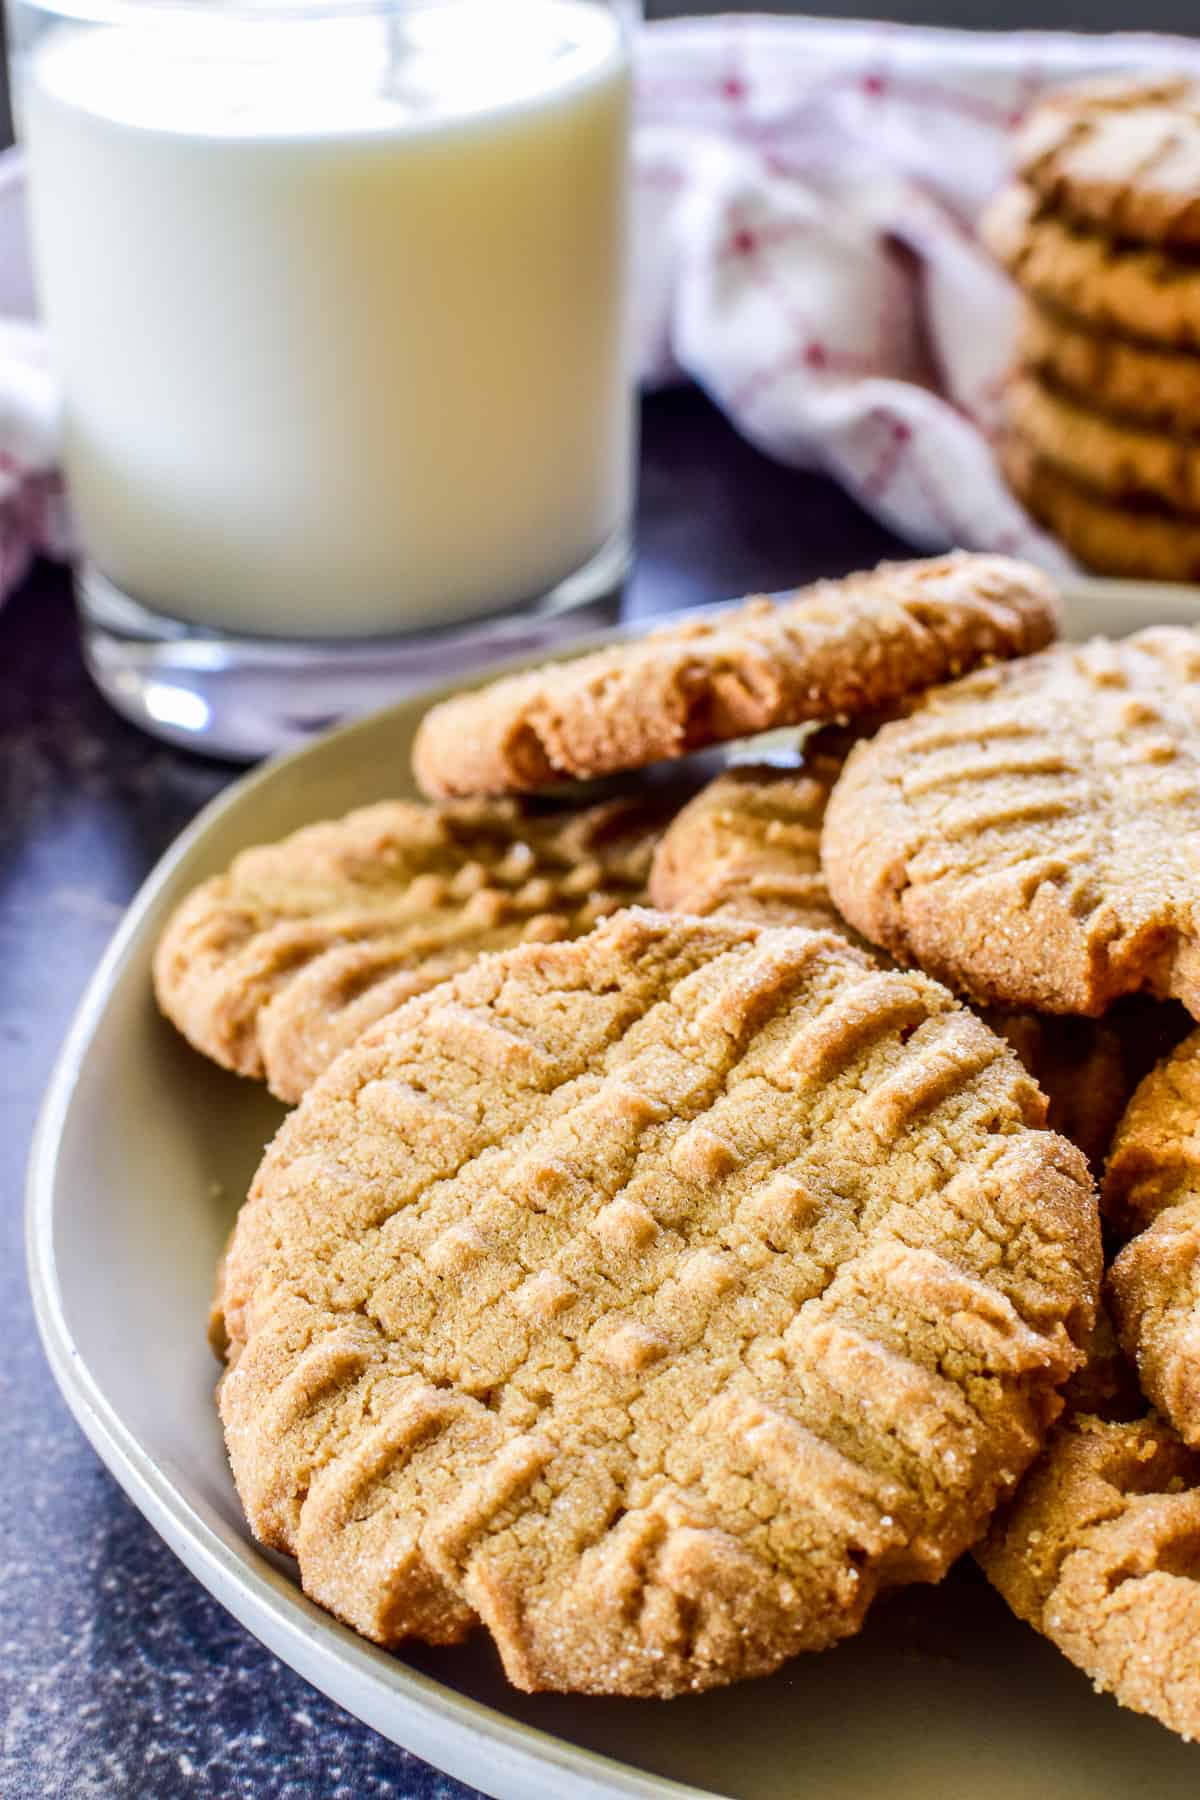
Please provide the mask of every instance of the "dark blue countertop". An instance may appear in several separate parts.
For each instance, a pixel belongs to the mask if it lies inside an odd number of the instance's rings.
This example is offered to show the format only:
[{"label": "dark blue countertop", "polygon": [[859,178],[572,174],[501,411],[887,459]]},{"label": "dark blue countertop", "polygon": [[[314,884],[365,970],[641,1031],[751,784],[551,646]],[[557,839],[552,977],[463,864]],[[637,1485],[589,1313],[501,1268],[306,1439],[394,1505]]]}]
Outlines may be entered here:
[{"label": "dark blue countertop", "polygon": [[[0,1377],[0,1793],[8,1800],[216,1797],[223,1800],[366,1800],[375,1795],[457,1800],[469,1791],[376,1736],[274,1659],[198,1585],[124,1497],[83,1439],[58,1396],[37,1341],[25,1280],[22,1209],[23,1165],[40,1096],[75,1004],[128,900],[162,851],[234,771],[157,745],[118,719],[91,690],[80,663],[65,574],[42,568],[0,612],[0,1314],[5,1338]],[[865,564],[900,547],[823,480],[781,470],[741,443],[696,393],[671,393],[645,408],[639,562],[625,610],[639,617]]]}]

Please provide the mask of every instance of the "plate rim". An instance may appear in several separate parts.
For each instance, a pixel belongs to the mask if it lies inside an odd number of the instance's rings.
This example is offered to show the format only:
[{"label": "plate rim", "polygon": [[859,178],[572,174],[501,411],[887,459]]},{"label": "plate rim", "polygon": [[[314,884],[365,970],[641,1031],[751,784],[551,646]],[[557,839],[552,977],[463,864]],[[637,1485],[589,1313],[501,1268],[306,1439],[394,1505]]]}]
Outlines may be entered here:
[{"label": "plate rim", "polygon": [[[532,654],[527,651],[415,691],[253,767],[212,798],[162,853],[134,894],[79,1001],[56,1059],[37,1116],[27,1163],[25,1218],[27,1274],[39,1336],[58,1389],[82,1433],[131,1501],[205,1589],[268,1650],[385,1739],[407,1748],[393,1733],[311,1672],[310,1660],[334,1659],[334,1667],[404,1714],[468,1736],[475,1759],[500,1757],[497,1774],[525,1780],[559,1776],[572,1786],[541,1791],[586,1800],[638,1794],[650,1800],[724,1800],[718,1792],[660,1776],[519,1720],[403,1663],[360,1637],[306,1598],[296,1581],[275,1568],[251,1540],[231,1541],[188,1500],[172,1478],[141,1445],[89,1369],[67,1325],[53,1242],[57,1161],[64,1127],[88,1051],[117,979],[139,938],[145,917],[195,845],[260,786],[325,754],[330,743],[374,734],[390,716],[426,709],[451,695],[539,663],[563,660],[735,602],[717,602],[600,630]],[[1165,598],[1200,609],[1200,588],[1076,578],[1059,584],[1065,601],[1123,604]],[[526,1787],[494,1789],[524,1799],[536,1790]],[[450,1772],[480,1784],[465,1763]],[[412,1753],[434,1761],[425,1748]]]},{"label": "plate rim", "polygon": [[[403,1749],[407,1745],[310,1672],[309,1657],[334,1658],[342,1673],[370,1689],[371,1697],[472,1739],[473,1756],[503,1759],[496,1772],[527,1785],[496,1788],[521,1800],[541,1790],[556,1799],[598,1800],[634,1795],[651,1800],[725,1800],[719,1792],[664,1777],[577,1744],[545,1728],[525,1723],[406,1664],[397,1656],[383,1669],[377,1659],[388,1656],[306,1598],[297,1581],[275,1569],[251,1539],[238,1551],[196,1507],[139,1442],[88,1367],[67,1325],[53,1238],[57,1162],[64,1127],[90,1046],[117,980],[159,895],[198,841],[260,786],[324,753],[332,741],[372,735],[385,720],[538,662],[558,660],[644,633],[664,621],[657,619],[588,634],[540,656],[528,652],[412,693],[253,767],[212,798],[164,851],[137,889],[84,990],[51,1071],[30,1142],[25,1189],[25,1239],[27,1275],[39,1337],[56,1384],[78,1427],[126,1495],[202,1586],[264,1646],[352,1715]],[[547,1777],[572,1784],[536,1790],[529,1781]],[[457,1775],[479,1787],[478,1772]],[[431,1752],[410,1752],[432,1762]],[[244,1597],[244,1611],[230,1596]]]}]

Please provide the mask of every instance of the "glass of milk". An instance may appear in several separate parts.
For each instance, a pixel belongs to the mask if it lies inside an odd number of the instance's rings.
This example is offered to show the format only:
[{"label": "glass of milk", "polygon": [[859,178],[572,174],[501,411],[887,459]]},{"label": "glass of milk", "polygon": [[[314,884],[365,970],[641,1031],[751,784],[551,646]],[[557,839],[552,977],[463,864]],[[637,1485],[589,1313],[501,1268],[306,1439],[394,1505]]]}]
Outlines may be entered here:
[{"label": "glass of milk", "polygon": [[543,639],[566,610],[616,593],[628,561],[633,432],[626,326],[627,180],[633,0],[9,0],[15,101],[29,160],[32,230],[40,298],[62,396],[65,473],[84,551],[77,584],[90,669],[120,709],[162,735],[232,757],[260,754],[435,675]]}]

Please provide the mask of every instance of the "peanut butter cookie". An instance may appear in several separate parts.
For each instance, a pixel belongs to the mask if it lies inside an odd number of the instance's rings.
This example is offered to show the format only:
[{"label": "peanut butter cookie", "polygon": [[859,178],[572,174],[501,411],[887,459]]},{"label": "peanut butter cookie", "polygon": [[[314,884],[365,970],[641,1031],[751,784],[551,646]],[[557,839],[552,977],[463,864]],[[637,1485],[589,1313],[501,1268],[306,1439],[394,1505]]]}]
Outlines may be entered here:
[{"label": "peanut butter cookie", "polygon": [[729,768],[707,785],[671,820],[654,853],[649,886],[651,903],[666,910],[852,933],[834,907],[820,864],[820,835],[827,803],[851,741],[845,733],[832,729],[820,732],[804,746],[801,763],[794,767],[748,764]]},{"label": "peanut butter cookie", "polygon": [[233,1236],[221,1300],[231,1359],[219,1396],[234,1473],[251,1525],[262,1541],[296,1554],[307,1592],[373,1639],[454,1638],[482,1618],[518,1687],[664,1696],[755,1675],[855,1632],[879,1588],[940,1577],[1035,1456],[1092,1324],[1099,1255],[1096,1205],[1081,1154],[1040,1127],[1045,1103],[1006,1045],[926,976],[880,971],[835,935],[630,911],[569,944],[531,944],[490,957],[376,1025],[315,1084],[270,1147]]},{"label": "peanut butter cookie", "polygon": [[1042,460],[1066,472],[1094,492],[1127,504],[1145,502],[1192,515],[1192,524],[1200,525],[1200,436],[1167,433],[1126,423],[1064,396],[1034,375],[1019,372],[1010,380],[1006,397],[1006,424]]},{"label": "peanut butter cookie", "polygon": [[1027,509],[1086,566],[1105,575],[1176,581],[1200,581],[1200,520],[1172,513],[1161,507],[1123,505],[1093,491],[1041,456],[1015,432],[1007,433],[996,449],[1006,480]]},{"label": "peanut butter cookie", "polygon": [[[719,776],[686,805],[664,832],[652,865],[650,891],[653,902],[665,909],[756,922],[836,930],[861,948],[872,949],[838,913],[820,867],[820,837],[828,799],[853,740],[848,733],[827,728],[807,743],[800,767],[740,765]],[[1140,1077],[1176,1038],[1155,1003],[1130,1000],[1115,1008],[1111,1022],[996,1008],[983,1009],[984,1021],[1009,1042],[1048,1098],[1048,1125],[1082,1149],[1094,1169],[1101,1170],[1115,1129]]]},{"label": "peanut butter cookie", "polygon": [[980,227],[984,242],[1027,294],[1094,327],[1117,331],[1153,344],[1195,351],[1200,348],[1200,262],[1173,257],[1160,248],[1119,243],[1046,210],[1033,189],[1019,183],[1003,191],[986,210]]},{"label": "peanut butter cookie", "polygon": [[294,1102],[322,1070],[376,1018],[467,965],[476,955],[529,939],[576,936],[616,909],[642,898],[663,806],[648,799],[611,802],[581,810],[531,811],[506,801],[435,808],[402,801],[380,803],[294,833],[281,842],[244,851],[227,872],[201,885],[178,908],[158,945],[153,972],[160,1006],[192,1044],[223,1066],[266,1081],[278,1098]]},{"label": "peanut butter cookie", "polygon": [[1098,332],[1035,303],[1022,308],[1017,361],[1063,392],[1083,402],[1138,423],[1170,432],[1200,433],[1200,353],[1157,349],[1132,339]]},{"label": "peanut butter cookie", "polygon": [[1144,1393],[1192,1448],[1200,1448],[1200,1033],[1193,1033],[1141,1083],[1116,1134],[1104,1182],[1104,1208],[1122,1235],[1130,1238],[1109,1271],[1109,1302],[1123,1347],[1136,1364]]},{"label": "peanut butter cookie", "polygon": [[673,758],[715,743],[787,725],[872,712],[987,660],[1019,655],[1042,646],[1056,635],[1057,611],[1053,586],[1042,573],[1013,559],[959,553],[932,560],[882,566],[870,573],[817,584],[778,604],[764,598],[705,617],[694,617],[581,658],[511,676],[443,702],[425,715],[414,746],[414,769],[421,789],[434,797],[538,790],[565,779],[605,775]]},{"label": "peanut butter cookie", "polygon": [[1072,1411],[1056,1429],[1047,1448],[976,1554],[986,1574],[1016,1614],[1052,1641],[1103,1690],[1129,1709],[1150,1715],[1187,1739],[1200,1735],[1200,1583],[1195,1572],[1200,1541],[1200,1458],[1152,1416],[1113,1421]]},{"label": "peanut butter cookie", "polygon": [[930,694],[911,717],[888,725],[852,752],[829,801],[823,837],[823,866],[836,906],[865,937],[985,1003],[1096,1016],[1127,992],[1180,999],[1195,1018],[1200,1010],[1200,631],[1159,627],[1121,641],[1059,646],[1015,664],[985,670]]},{"label": "peanut butter cookie", "polygon": [[1031,111],[1016,140],[1017,172],[1050,206],[1115,237],[1139,239],[1195,249],[1200,246],[1200,85],[1182,74],[1141,77],[1111,76],[1067,86],[1047,94]]}]

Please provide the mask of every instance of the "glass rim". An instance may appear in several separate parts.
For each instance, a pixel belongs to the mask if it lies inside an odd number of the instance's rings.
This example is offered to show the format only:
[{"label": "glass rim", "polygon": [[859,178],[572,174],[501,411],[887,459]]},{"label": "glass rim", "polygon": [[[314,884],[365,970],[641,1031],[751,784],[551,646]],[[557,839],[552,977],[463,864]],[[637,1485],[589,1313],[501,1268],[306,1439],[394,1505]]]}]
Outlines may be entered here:
[{"label": "glass rim", "polygon": [[[218,19],[251,23],[342,17],[402,17],[452,10],[472,0],[8,0],[10,9],[87,24],[147,23],[157,19],[175,24],[182,20]],[[641,10],[638,0],[597,0],[618,15]],[[507,0],[495,0],[499,9]]]}]

